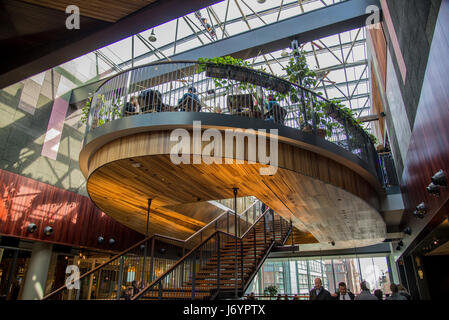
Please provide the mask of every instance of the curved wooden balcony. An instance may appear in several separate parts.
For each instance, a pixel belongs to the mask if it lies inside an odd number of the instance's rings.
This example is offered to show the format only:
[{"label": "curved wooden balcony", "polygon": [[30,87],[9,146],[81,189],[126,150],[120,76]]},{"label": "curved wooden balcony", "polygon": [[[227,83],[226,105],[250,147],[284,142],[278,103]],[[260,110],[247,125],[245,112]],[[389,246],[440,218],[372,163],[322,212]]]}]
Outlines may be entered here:
[{"label": "curved wooden balcony", "polygon": [[[233,198],[233,187],[239,188],[239,196],[255,196],[292,223],[303,235],[304,243],[335,241],[341,247],[354,247],[377,243],[385,239],[385,224],[379,212],[379,200],[382,190],[378,177],[377,155],[369,138],[357,125],[351,124],[323,98],[314,93],[281,79],[261,72],[233,66],[201,65],[195,62],[166,62],[139,67],[119,74],[100,87],[94,95],[83,148],[80,155],[80,167],[86,178],[89,195],[99,208],[120,222],[140,232],[145,233],[147,199],[153,199],[150,217],[150,232],[185,238],[212,220],[216,214],[205,201]],[[170,157],[171,150],[179,141],[171,141],[170,136],[174,129],[185,129],[192,137],[194,120],[201,123],[200,135],[207,129],[216,129],[222,136],[222,153],[203,153],[208,141],[195,146],[192,139],[184,146],[189,146],[190,164],[174,164]],[[267,151],[272,143],[269,138],[277,139],[278,155],[277,171],[271,175],[260,175],[260,169],[269,167],[260,157],[260,144],[251,142],[266,138]],[[234,146],[226,146],[225,131],[230,130],[256,129],[247,133],[242,154],[234,153]],[[267,110],[270,94],[276,97],[276,107]],[[329,133],[329,126],[323,127],[322,119],[335,124]],[[139,108],[133,110],[131,106],[132,97],[136,98]],[[194,95],[185,95],[189,87],[195,87]],[[257,159],[249,158],[249,151],[256,151]]]}]

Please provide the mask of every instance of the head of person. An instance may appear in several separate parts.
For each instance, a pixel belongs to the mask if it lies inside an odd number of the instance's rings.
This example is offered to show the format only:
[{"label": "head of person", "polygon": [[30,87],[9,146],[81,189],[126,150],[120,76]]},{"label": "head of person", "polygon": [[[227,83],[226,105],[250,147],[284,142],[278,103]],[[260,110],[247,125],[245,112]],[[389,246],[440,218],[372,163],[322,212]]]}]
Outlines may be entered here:
[{"label": "head of person", "polygon": [[347,287],[345,283],[344,282],[340,282],[338,286],[339,293],[342,295],[345,295],[347,292]]},{"label": "head of person", "polygon": [[392,293],[398,293],[399,289],[398,290],[398,285],[397,285],[393,283],[390,285],[390,289]]},{"label": "head of person", "polygon": [[361,290],[364,291],[370,291],[369,283],[365,281],[362,281],[361,284]]},{"label": "head of person", "polygon": [[135,281],[136,280],[132,281],[132,286],[135,287],[137,286],[137,282]]},{"label": "head of person", "polygon": [[398,292],[405,291],[406,291],[405,287],[401,284],[399,284],[397,285],[398,291]]},{"label": "head of person", "polygon": [[275,99],[273,94],[269,94],[268,96],[268,100],[270,101],[274,101]]},{"label": "head of person", "polygon": [[136,96],[132,96],[130,99],[131,104],[136,105],[138,102],[138,100]]},{"label": "head of person", "polygon": [[382,290],[378,289],[374,291],[374,295],[380,300],[384,299],[383,298],[383,294]]},{"label": "head of person", "polygon": [[322,286],[322,280],[320,278],[316,278],[314,281],[315,289],[317,290],[321,290]]},{"label": "head of person", "polygon": [[196,89],[193,87],[189,87],[188,90],[189,93],[196,93]]}]

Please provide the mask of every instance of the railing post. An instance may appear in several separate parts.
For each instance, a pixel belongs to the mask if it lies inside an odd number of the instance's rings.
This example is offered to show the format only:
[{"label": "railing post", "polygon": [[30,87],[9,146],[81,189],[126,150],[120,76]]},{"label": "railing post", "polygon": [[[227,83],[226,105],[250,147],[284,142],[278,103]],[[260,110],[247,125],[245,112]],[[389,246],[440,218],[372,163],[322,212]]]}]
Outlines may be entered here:
[{"label": "railing post", "polygon": [[[119,272],[117,283],[117,295],[116,299],[119,300],[121,295],[121,283],[123,275],[123,258],[121,255],[120,259],[120,263]],[[99,280],[98,278],[98,280],[97,283]]]},{"label": "railing post", "polygon": [[265,247],[267,247],[267,238],[266,223],[266,217],[264,214],[263,218],[264,226],[264,239]]},{"label": "railing post", "polygon": [[154,253],[155,241],[155,237],[152,238],[151,247],[150,265],[150,269],[149,282],[150,283],[152,282],[154,278],[153,278],[154,260]]},{"label": "railing post", "polygon": [[[147,252],[147,245],[148,241],[145,241],[144,250],[143,262],[142,269],[142,284],[144,284],[146,283],[145,278],[145,271]],[[148,238],[149,234],[149,222],[150,208],[152,200],[153,199],[148,199],[147,217],[146,224],[146,238]]]},{"label": "railing post", "polygon": [[294,244],[293,233],[293,229],[292,220],[290,220],[290,231],[291,229],[290,233],[292,241],[291,240],[292,246],[292,253],[293,251]]},{"label": "railing post", "polygon": [[279,223],[281,227],[281,241],[283,241],[284,233],[283,235],[282,228],[282,218],[280,218],[279,221]]},{"label": "railing post", "polygon": [[254,258],[255,268],[257,265],[257,255],[256,240],[256,230],[257,229],[253,228],[254,234]]},{"label": "railing post", "polygon": [[195,297],[195,290],[196,272],[196,254],[197,253],[193,254],[192,277],[192,298],[194,301]]},{"label": "railing post", "polygon": [[241,250],[241,282],[242,288],[243,290],[244,282],[244,276],[243,271],[244,263],[243,259],[244,260],[243,244],[243,240],[241,239],[240,238]]},{"label": "railing post", "polygon": [[226,214],[227,226],[227,232],[229,235],[229,212],[228,210]]},{"label": "railing post", "polygon": [[163,291],[163,281],[161,281],[163,280],[159,281],[158,298],[160,300],[162,299]]},{"label": "railing post", "polygon": [[273,240],[276,241],[275,235],[276,237],[275,228],[274,213],[274,212],[271,208],[270,211],[272,219],[272,226]]},{"label": "railing post", "polygon": [[221,256],[220,239],[220,233],[217,233],[217,294],[220,288],[220,280],[221,258],[220,260]]},{"label": "railing post", "polygon": [[238,240],[237,235],[237,196],[238,190],[237,188],[233,188],[234,198],[234,210],[235,220],[235,239],[234,237],[235,245],[235,270],[234,274],[235,278],[235,297],[237,300],[238,296],[238,257],[237,244]]}]

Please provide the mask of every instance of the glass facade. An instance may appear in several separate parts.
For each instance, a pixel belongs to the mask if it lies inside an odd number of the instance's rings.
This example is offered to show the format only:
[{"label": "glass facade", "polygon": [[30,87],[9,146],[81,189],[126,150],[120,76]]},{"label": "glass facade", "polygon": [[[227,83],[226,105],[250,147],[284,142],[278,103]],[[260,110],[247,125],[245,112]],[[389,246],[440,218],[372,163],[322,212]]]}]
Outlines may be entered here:
[{"label": "glass facade", "polygon": [[267,260],[260,270],[253,283],[249,288],[247,293],[253,292],[259,295],[263,295],[266,288],[270,286],[276,286],[279,294],[298,295],[302,298],[306,299],[310,291],[314,286],[314,279],[321,278],[324,287],[331,293],[338,291],[338,283],[345,282],[349,290],[355,294],[359,294],[361,290],[360,285],[360,281],[367,281],[372,292],[376,289],[382,290],[384,294],[390,294],[390,273],[387,256],[377,256],[361,257],[343,256],[341,257],[311,258],[307,259],[303,258],[294,258],[272,259]]}]

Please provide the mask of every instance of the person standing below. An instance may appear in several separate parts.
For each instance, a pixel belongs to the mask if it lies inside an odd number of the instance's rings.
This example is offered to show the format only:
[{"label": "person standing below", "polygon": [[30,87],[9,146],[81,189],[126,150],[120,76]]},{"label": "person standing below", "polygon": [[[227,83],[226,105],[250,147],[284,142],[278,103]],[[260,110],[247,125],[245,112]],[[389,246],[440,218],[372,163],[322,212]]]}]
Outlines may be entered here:
[{"label": "person standing below", "polygon": [[379,299],[377,300],[383,300],[383,294],[382,290],[378,289],[374,291],[374,295]]},{"label": "person standing below", "polygon": [[397,285],[398,289],[398,293],[401,295],[405,296],[407,300],[411,300],[411,296],[408,292],[403,285],[399,284]]},{"label": "person standing below", "polygon": [[370,290],[369,285],[366,281],[362,281],[364,282],[361,282],[361,288],[362,292],[356,297],[355,296],[355,300],[378,300],[378,298],[370,293]]},{"label": "person standing below", "polygon": [[387,299],[388,300],[407,300],[407,298],[403,295],[399,293],[399,289],[397,285],[393,283],[390,285],[390,289],[392,293]]},{"label": "person standing below", "polygon": [[338,286],[338,293],[331,295],[337,300],[354,300],[355,297],[353,293],[348,290],[346,285],[344,282],[340,282]]},{"label": "person standing below", "polygon": [[332,297],[330,293],[322,286],[322,282],[320,278],[316,278],[314,282],[315,286],[310,292],[309,297],[310,300],[332,300]]}]

